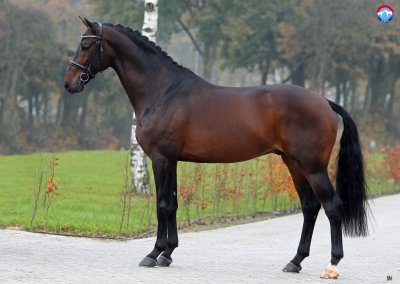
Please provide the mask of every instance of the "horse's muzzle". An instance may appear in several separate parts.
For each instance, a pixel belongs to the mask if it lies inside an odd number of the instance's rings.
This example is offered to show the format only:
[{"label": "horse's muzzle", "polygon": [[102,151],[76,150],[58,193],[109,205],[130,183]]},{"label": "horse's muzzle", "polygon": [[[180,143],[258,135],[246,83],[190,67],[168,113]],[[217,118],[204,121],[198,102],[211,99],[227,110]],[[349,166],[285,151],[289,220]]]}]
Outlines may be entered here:
[{"label": "horse's muzzle", "polygon": [[77,80],[77,82],[73,85],[76,85],[72,87],[70,83],[67,81],[64,82],[64,88],[69,92],[67,93],[73,94],[78,93],[82,91],[83,91],[84,87],[85,84],[80,81],[82,80]]}]

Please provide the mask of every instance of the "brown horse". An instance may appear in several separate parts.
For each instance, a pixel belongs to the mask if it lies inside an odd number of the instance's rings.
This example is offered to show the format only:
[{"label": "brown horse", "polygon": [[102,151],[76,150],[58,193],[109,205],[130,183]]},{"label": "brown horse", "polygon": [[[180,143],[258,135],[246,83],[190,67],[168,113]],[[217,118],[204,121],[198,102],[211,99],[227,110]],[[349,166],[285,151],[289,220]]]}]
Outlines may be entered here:
[{"label": "brown horse", "polygon": [[[363,167],[363,159],[356,126],[350,116],[342,107],[304,88],[288,85],[278,85],[238,88],[216,86],[207,82],[175,62],[157,46],[139,33],[120,25],[92,23],[85,18],[84,23],[88,29],[84,34],[75,55],[65,74],[65,88],[71,93],[81,92],[86,84],[98,73],[111,66],[116,71],[133,106],[137,119],[136,139],[151,160],[156,184],[158,229],[155,248],[140,262],[140,266],[169,266],[172,262],[171,254],[178,245],[176,218],[177,202],[177,161],[187,161],[201,163],[227,163],[243,161],[271,153],[280,155],[290,172],[301,202],[304,220],[300,243],[296,255],[282,270],[289,272],[300,272],[302,260],[309,255],[311,240],[316,219],[322,205],[330,222],[331,236],[331,266],[323,272],[322,277],[337,277],[336,266],[343,256],[342,237],[342,225],[345,234],[352,236],[363,236],[367,235],[366,194]],[[341,148],[338,156],[337,187],[335,192],[327,173],[327,167],[336,138],[338,126],[335,111],[343,118],[344,128],[340,143]]]}]

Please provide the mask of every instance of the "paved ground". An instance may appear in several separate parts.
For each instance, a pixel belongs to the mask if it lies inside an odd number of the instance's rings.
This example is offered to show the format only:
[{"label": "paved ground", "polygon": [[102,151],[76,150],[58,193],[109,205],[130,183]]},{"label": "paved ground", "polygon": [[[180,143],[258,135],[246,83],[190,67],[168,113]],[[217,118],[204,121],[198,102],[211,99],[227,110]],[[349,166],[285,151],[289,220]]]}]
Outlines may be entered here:
[{"label": "paved ground", "polygon": [[[299,214],[255,223],[196,233],[180,234],[180,246],[174,254],[174,262],[170,268],[138,268],[138,262],[150,251],[154,243],[154,238],[128,241],[105,241],[54,236],[7,230],[0,230],[0,283],[195,283],[358,283],[400,283],[400,194],[376,199],[371,205],[375,219],[370,237],[362,239],[344,239],[345,257],[340,264],[339,269],[341,276],[339,280],[319,280],[319,273],[330,260],[330,241],[329,228],[325,214],[321,213],[317,223],[311,250],[311,256],[303,262],[303,271],[298,274],[281,273],[281,268],[289,261],[296,251],[303,217]],[[387,281],[387,276],[392,276],[392,281]]]}]

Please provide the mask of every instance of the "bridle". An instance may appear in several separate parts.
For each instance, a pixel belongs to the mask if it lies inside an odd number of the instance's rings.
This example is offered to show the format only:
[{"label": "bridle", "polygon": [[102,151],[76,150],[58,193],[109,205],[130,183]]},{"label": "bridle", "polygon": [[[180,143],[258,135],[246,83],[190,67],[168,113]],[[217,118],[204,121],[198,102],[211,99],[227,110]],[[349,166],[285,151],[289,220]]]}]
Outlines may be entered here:
[{"label": "bridle", "polygon": [[80,82],[86,84],[90,79],[95,78],[95,74],[91,71],[92,64],[98,53],[100,53],[100,59],[101,69],[103,69],[103,62],[104,58],[103,51],[102,39],[103,35],[103,27],[102,23],[98,23],[99,27],[99,36],[95,35],[81,35],[81,43],[84,38],[96,38],[96,42],[95,46],[92,50],[88,60],[85,65],[80,64],[73,60],[70,60],[70,65],[71,65],[82,70],[83,71],[80,76],[80,79],[79,77]]}]

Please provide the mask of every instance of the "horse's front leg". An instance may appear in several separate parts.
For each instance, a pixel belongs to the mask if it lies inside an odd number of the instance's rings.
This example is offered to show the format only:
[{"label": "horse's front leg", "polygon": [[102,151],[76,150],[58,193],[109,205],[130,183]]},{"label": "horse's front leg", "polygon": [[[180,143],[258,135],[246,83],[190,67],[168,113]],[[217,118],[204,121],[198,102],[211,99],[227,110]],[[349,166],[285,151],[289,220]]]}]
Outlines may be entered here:
[{"label": "horse's front leg", "polygon": [[170,209],[167,222],[167,228],[168,232],[167,241],[167,246],[164,252],[159,256],[157,261],[157,265],[162,266],[168,266],[172,263],[172,259],[171,255],[175,248],[178,247],[178,238],[177,227],[176,212],[178,207],[177,192],[177,185],[176,168],[175,164],[173,180],[173,185],[170,191]]},{"label": "horse's front leg", "polygon": [[169,266],[172,262],[171,254],[178,245],[178,240],[176,222],[177,198],[177,192],[176,171],[177,161],[156,153],[152,158],[153,171],[156,188],[156,200],[158,224],[157,233],[157,237],[154,249],[140,262],[139,266],[153,267],[157,264],[161,266]]}]

